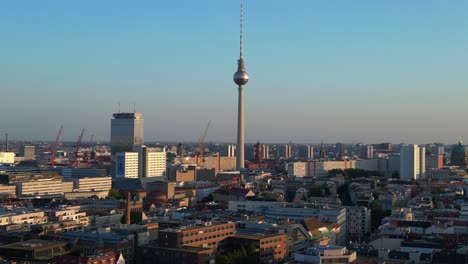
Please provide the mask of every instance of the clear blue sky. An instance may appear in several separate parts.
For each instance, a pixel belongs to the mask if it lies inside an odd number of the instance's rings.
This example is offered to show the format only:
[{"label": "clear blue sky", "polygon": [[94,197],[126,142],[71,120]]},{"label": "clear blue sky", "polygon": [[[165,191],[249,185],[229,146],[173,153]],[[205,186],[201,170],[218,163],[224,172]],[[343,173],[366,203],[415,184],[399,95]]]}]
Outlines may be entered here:
[{"label": "clear blue sky", "polygon": [[[208,121],[213,120],[206,141],[236,141],[237,89],[232,81],[238,55],[239,1],[222,0],[122,1],[115,0],[63,1],[3,1],[0,10],[0,131],[8,130],[12,139],[48,140],[54,138],[60,126],[64,124],[64,137],[68,140],[76,139],[82,127],[94,134],[97,140],[109,140],[110,120],[120,101],[122,111],[133,111],[134,102],[145,119],[145,140],[150,141],[196,141]],[[468,139],[467,99],[468,95],[468,0],[416,0],[368,1],[308,0],[244,0],[246,68],[251,78],[245,90],[246,140],[269,142],[381,142],[388,141],[397,143],[456,142],[459,136]]]}]

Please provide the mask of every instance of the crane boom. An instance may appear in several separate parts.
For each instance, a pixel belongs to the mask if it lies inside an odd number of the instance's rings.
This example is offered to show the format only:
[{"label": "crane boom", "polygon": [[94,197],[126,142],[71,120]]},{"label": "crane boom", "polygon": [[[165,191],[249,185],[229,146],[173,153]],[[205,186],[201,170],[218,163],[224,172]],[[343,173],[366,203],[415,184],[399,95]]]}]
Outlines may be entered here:
[{"label": "crane boom", "polygon": [[75,169],[78,165],[78,153],[81,143],[85,129],[82,129],[82,131],[79,137],[78,138],[73,155],[73,166]]},{"label": "crane boom", "polygon": [[55,150],[58,144],[60,137],[62,133],[63,127],[63,125],[62,125],[59,130],[58,134],[57,134],[55,142],[51,145],[50,150],[50,157],[49,161],[51,166],[54,167],[55,165]]},{"label": "crane boom", "polygon": [[[203,160],[204,151],[203,150],[203,142],[207,133],[209,127],[211,122],[211,119],[206,126],[204,131],[199,141],[198,147],[199,153],[198,163],[201,163],[199,162]],[[200,164],[196,164],[198,165]]]}]

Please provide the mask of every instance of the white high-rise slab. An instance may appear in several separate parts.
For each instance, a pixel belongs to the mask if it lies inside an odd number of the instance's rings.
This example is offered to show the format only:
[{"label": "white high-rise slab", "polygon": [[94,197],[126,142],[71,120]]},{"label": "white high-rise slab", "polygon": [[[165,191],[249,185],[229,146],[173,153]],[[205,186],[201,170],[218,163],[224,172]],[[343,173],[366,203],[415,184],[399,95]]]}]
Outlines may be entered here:
[{"label": "white high-rise slab", "polygon": [[417,145],[408,145],[401,148],[401,152],[400,159],[401,159],[400,166],[400,178],[403,180],[412,180],[412,179],[416,180],[424,178],[425,172],[425,147],[420,147]]}]

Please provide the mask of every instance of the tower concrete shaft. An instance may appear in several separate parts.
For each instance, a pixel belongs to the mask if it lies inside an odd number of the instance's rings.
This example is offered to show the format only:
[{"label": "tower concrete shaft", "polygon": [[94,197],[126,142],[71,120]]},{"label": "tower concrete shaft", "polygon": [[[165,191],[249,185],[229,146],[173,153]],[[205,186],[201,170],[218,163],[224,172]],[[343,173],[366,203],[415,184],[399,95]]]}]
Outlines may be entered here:
[{"label": "tower concrete shaft", "polygon": [[238,90],[238,120],[237,141],[237,147],[238,151],[237,160],[237,169],[243,169],[245,160],[244,153],[244,145],[245,147],[244,138],[244,87],[243,85],[239,85]]}]

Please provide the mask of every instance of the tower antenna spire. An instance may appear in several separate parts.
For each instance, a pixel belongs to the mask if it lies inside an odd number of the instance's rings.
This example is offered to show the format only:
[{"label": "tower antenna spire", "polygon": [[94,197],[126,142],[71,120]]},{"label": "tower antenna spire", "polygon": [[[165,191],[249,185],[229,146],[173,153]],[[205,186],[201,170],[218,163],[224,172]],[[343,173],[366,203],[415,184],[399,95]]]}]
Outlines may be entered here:
[{"label": "tower antenna spire", "polygon": [[240,59],[243,59],[243,6],[241,1],[240,10]]}]

